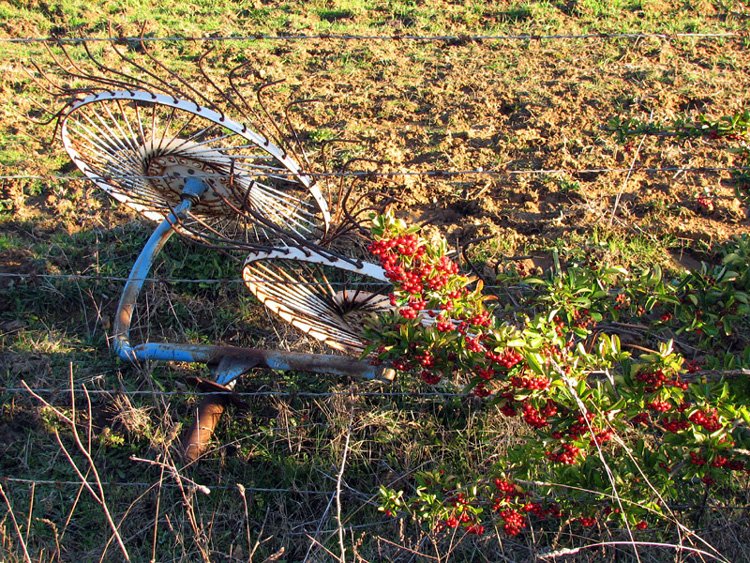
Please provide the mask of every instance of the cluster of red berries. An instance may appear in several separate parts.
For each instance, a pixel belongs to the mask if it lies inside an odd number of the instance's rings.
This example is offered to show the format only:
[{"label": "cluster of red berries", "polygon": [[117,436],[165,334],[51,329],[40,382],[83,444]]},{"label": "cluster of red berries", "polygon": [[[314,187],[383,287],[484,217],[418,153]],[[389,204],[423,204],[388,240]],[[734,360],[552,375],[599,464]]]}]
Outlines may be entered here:
[{"label": "cluster of red berries", "polygon": [[555,452],[549,451],[545,452],[545,456],[552,462],[559,463],[566,465],[573,465],[576,463],[579,456],[585,456],[585,453],[579,447],[566,443],[562,445],[562,452]]},{"label": "cluster of red berries", "polygon": [[405,256],[414,256],[418,257],[424,255],[426,248],[422,245],[420,245],[418,236],[414,234],[408,234],[386,239],[374,240],[368,247],[369,252],[383,260],[393,255],[398,254]]},{"label": "cluster of red berries", "polygon": [[544,390],[550,387],[550,380],[548,377],[540,376],[527,376],[515,375],[510,378],[510,382],[513,387],[531,390]]},{"label": "cluster of red berries", "polygon": [[485,367],[481,368],[478,368],[476,372],[481,379],[485,381],[490,381],[495,377],[496,373],[494,369],[490,367]]},{"label": "cluster of red berries", "polygon": [[732,460],[718,453],[709,464],[706,458],[699,454],[694,452],[690,452],[690,464],[697,466],[701,466],[710,465],[711,467],[724,469],[728,471],[742,471],[746,469],[746,466],[744,462],[740,460]]},{"label": "cluster of red berries", "polygon": [[[392,323],[396,334],[404,326],[421,328],[419,324],[403,322],[423,318],[422,327],[431,331],[423,339],[419,332],[412,332],[406,347],[397,340],[394,345],[380,348],[377,353],[385,360],[391,353],[394,368],[418,375],[428,384],[435,384],[454,370],[472,374],[473,393],[481,398],[496,394],[500,411],[507,416],[519,416],[548,441],[550,436],[558,441],[543,454],[553,464],[576,465],[584,461],[594,448],[611,440],[618,425],[617,413],[637,413],[630,421],[635,426],[641,425],[654,433],[658,443],[666,432],[677,434],[695,426],[712,433],[730,427],[730,422],[722,421],[716,411],[705,407],[697,411],[682,395],[689,399],[689,385],[665,360],[664,367],[646,366],[635,372],[634,401],[619,410],[600,413],[601,404],[587,402],[590,412],[578,416],[578,409],[557,386],[556,375],[559,369],[581,381],[582,369],[576,366],[576,342],[562,318],[555,316],[553,326],[543,323],[533,327],[546,331],[539,346],[528,339],[528,348],[509,347],[500,336],[506,328],[494,325],[495,318],[477,294],[466,288],[467,278],[458,276],[458,266],[446,256],[437,255],[416,235],[399,235],[373,243],[369,249],[380,259],[387,276],[398,288],[389,300],[397,313]],[[503,478],[495,481],[496,494],[492,495],[492,510],[500,517],[506,534],[517,535],[527,526],[527,515],[543,517],[547,512],[540,503],[529,502],[519,487]],[[689,463],[700,468],[693,470],[709,482],[722,471],[744,470],[745,464],[722,449],[723,456],[690,443],[690,432],[664,440],[669,458],[675,457],[671,444],[690,452]],[[439,525],[445,528],[462,528],[468,533],[484,533],[482,522],[461,504],[464,499],[457,495]],[[574,326],[587,329],[595,324],[591,313],[584,309],[569,311]],[[636,306],[624,291],[615,297],[615,310]],[[576,519],[584,527],[595,526],[596,518],[587,514]],[[671,313],[663,313],[660,318],[663,324],[673,319]],[[644,520],[634,526],[640,530],[649,527]],[[646,314],[645,308],[639,305],[637,314]],[[555,471],[567,472],[567,468],[558,467]],[[552,330],[561,338],[554,338]]]},{"label": "cluster of red berries", "polygon": [[558,414],[558,408],[554,401],[547,399],[546,403],[539,408],[535,407],[532,403],[527,400],[519,401],[515,400],[513,392],[503,392],[498,395],[506,401],[500,406],[500,412],[506,416],[512,417],[517,414],[516,406],[520,403],[522,407],[522,416],[525,422],[534,428],[539,429],[546,427],[550,418]]},{"label": "cluster of red berries", "polygon": [[484,352],[485,348],[481,343],[479,338],[467,337],[465,338],[466,345],[466,349],[471,352],[480,353]]},{"label": "cluster of red berries", "polygon": [[526,423],[534,428],[539,429],[548,426],[547,417],[536,408],[530,402],[524,402],[522,408],[523,414],[523,418]]},{"label": "cluster of red berries", "polygon": [[661,421],[662,425],[668,432],[675,433],[687,429],[690,425],[687,421],[678,419],[670,418],[666,418]]},{"label": "cluster of red berries", "polygon": [[490,315],[487,311],[480,311],[473,316],[468,319],[468,324],[479,327],[486,327],[490,326],[492,319]]},{"label": "cluster of red berries", "polygon": [[629,306],[630,300],[627,295],[623,293],[619,293],[615,298],[615,302],[614,309],[618,311],[625,309]]},{"label": "cluster of red berries", "polygon": [[[467,512],[462,512],[457,516],[454,514],[445,519],[442,523],[445,526],[449,528],[457,528],[461,524],[468,524],[472,523],[472,519],[471,515]],[[471,533],[477,533],[476,531],[472,532],[467,528],[467,532]],[[478,526],[475,524],[471,524],[469,527]],[[484,530],[482,526],[482,534]]]},{"label": "cluster of red berries", "polygon": [[492,393],[492,391],[486,387],[486,385],[482,382],[478,383],[473,390],[473,394],[478,397],[483,398],[490,396]]},{"label": "cluster of red berries", "polygon": [[590,429],[590,425],[594,418],[594,414],[590,412],[585,415],[579,415],[574,423],[569,427],[568,432],[568,436],[574,439],[578,438],[588,433]]},{"label": "cluster of red berries", "polygon": [[522,354],[513,348],[506,348],[500,353],[489,350],[485,353],[485,357],[492,362],[496,363],[507,370],[511,369],[523,360]]},{"label": "cluster of red berries", "polygon": [[590,445],[594,446],[597,444],[601,445],[611,440],[614,434],[612,429],[609,428],[604,430],[596,430],[590,440]]},{"label": "cluster of red berries", "polygon": [[749,471],[746,465],[743,461],[739,460],[729,460],[724,466],[727,470],[734,471]]},{"label": "cluster of red berries", "polygon": [[520,496],[522,493],[515,484],[505,479],[499,478],[495,478],[494,483],[497,490],[502,494],[504,499],[511,499]]},{"label": "cluster of red berries", "polygon": [[526,526],[525,517],[518,511],[514,509],[500,511],[500,516],[504,522],[503,528],[506,534],[510,536],[517,536]]},{"label": "cluster of red berries", "polygon": [[644,370],[635,375],[637,380],[645,383],[644,390],[648,393],[652,393],[664,387],[674,387],[683,390],[687,390],[688,384],[678,375],[674,375],[672,378],[667,376],[661,368],[653,371]]},{"label": "cluster of red berries", "polygon": [[428,370],[422,370],[420,373],[420,378],[426,383],[430,385],[436,385],[441,379],[441,374]]},{"label": "cluster of red berries", "polygon": [[596,322],[591,316],[589,309],[582,309],[580,310],[574,310],[572,315],[574,324],[577,328],[588,329],[594,326]]},{"label": "cluster of red berries", "polygon": [[694,452],[689,452],[690,458],[690,464],[698,466],[702,466],[706,464],[706,459],[699,455]]},{"label": "cluster of red berries", "polygon": [[439,316],[435,324],[437,330],[444,333],[449,332],[455,330],[455,326],[453,322],[450,318],[443,316]]},{"label": "cluster of red berries", "polygon": [[709,432],[714,432],[722,428],[723,426],[718,417],[717,413],[713,410],[706,412],[698,410],[689,417],[689,420],[695,424],[702,427]]},{"label": "cluster of red berries", "polygon": [[411,370],[413,367],[413,363],[409,359],[405,358],[395,358],[392,363],[393,367],[397,370],[405,372]]},{"label": "cluster of red berries", "polygon": [[673,406],[671,402],[659,399],[655,399],[647,403],[647,407],[651,410],[661,413],[667,412],[671,410]]},{"label": "cluster of red berries", "polygon": [[419,312],[411,307],[404,307],[399,310],[399,314],[404,318],[410,320],[418,318]]},{"label": "cluster of red berries", "polygon": [[421,353],[415,354],[415,360],[424,368],[432,368],[435,364],[435,359],[433,355],[428,351]]},{"label": "cluster of red berries", "polygon": [[517,415],[517,411],[514,404],[514,401],[510,400],[503,404],[499,409],[502,414],[508,417],[512,417]]},{"label": "cluster of red berries", "polygon": [[527,502],[523,507],[524,512],[533,514],[538,517],[542,518],[551,513],[547,510],[545,510],[541,503],[531,502]]}]

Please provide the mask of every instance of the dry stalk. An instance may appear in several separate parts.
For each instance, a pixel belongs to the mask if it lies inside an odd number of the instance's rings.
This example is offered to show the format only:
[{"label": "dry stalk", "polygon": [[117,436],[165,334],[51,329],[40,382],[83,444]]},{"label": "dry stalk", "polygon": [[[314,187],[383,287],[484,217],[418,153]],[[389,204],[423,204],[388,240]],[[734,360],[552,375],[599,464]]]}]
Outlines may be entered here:
[{"label": "dry stalk", "polygon": [[243,484],[238,483],[237,488],[240,494],[243,503],[245,526],[245,530],[247,542],[249,553],[248,560],[252,562],[252,557],[258,544],[256,540],[256,547],[254,548],[251,547],[251,536],[249,518],[249,511],[245,488]]},{"label": "dry stalk", "polygon": [[54,540],[55,544],[55,552],[49,559],[50,562],[55,560],[60,561],[62,552],[60,542],[60,536],[57,525],[52,521],[48,519],[44,518],[39,518],[36,520],[45,524],[50,527],[53,533]]},{"label": "dry stalk", "polygon": [[149,460],[131,456],[132,461],[140,462],[159,467],[167,471],[174,479],[180,492],[187,517],[193,532],[195,543],[200,552],[202,559],[207,563],[211,563],[210,554],[202,539],[201,528],[196,517],[191,497],[185,487],[184,481],[202,493],[207,495],[211,492],[209,488],[181,475],[173,462],[167,463],[153,460]]},{"label": "dry stalk", "polygon": [[419,558],[423,560],[440,561],[440,556],[433,556],[406,546],[394,542],[383,537],[378,535],[376,538],[386,544],[412,554],[415,558]]},{"label": "dry stalk", "polygon": [[30,531],[33,512],[35,495],[36,489],[36,483],[32,483],[31,486],[29,505],[27,519],[26,528],[26,532],[24,540],[28,546],[28,539]]},{"label": "dry stalk", "polygon": [[325,510],[318,523],[318,526],[313,537],[308,534],[305,535],[312,541],[308,547],[303,563],[308,561],[314,546],[317,544],[322,546],[317,539],[322,531],[322,528],[330,510],[336,495],[335,496],[335,492],[330,498]]},{"label": "dry stalk", "polygon": [[11,504],[3,489],[2,484],[0,484],[0,496],[2,496],[3,500],[6,505],[8,509],[8,513],[10,517],[14,527],[15,531],[18,536],[23,551],[25,563],[31,563],[31,559],[28,552],[27,545],[24,539],[24,536],[21,531],[19,527]]},{"label": "dry stalk", "polygon": [[666,543],[655,542],[617,541],[603,542],[590,544],[574,548],[564,549],[539,555],[537,559],[545,561],[548,560],[553,560],[559,557],[565,557],[577,554],[583,550],[600,547],[617,546],[628,546],[655,547],[675,550],[678,552],[684,551],[698,556],[702,558],[704,556],[717,561],[728,562],[725,558],[696,548],[688,547]]},{"label": "dry stalk", "polygon": [[342,459],[336,482],[336,516],[338,532],[340,552],[340,559],[341,563],[345,563],[346,549],[344,543],[344,533],[341,516],[342,509],[341,504],[341,486],[345,469],[348,454],[354,414],[352,409],[346,435]]},{"label": "dry stalk", "polygon": [[[107,505],[102,481],[91,454],[91,442],[92,438],[91,415],[89,418],[86,441],[86,446],[82,441],[75,421],[76,415],[76,407],[74,387],[73,366],[72,361],[69,365],[69,381],[72,410],[70,418],[43,398],[32,391],[24,381],[20,383],[31,395],[54,413],[58,419],[65,423],[71,430],[76,448],[86,461],[89,468],[85,476],[76,463],[70,451],[66,448],[58,431],[54,430],[56,440],[61,450],[83,485],[97,504],[101,506],[108,524],[125,560],[130,562],[130,557]],[[91,413],[91,403],[87,388],[83,386],[89,414]],[[93,475],[95,490],[86,478],[89,472]]]},{"label": "dry stalk", "polygon": [[164,468],[161,468],[160,476],[158,484],[158,488],[157,495],[155,511],[154,522],[152,545],[152,550],[151,561],[154,562],[156,561],[156,552],[158,533],[158,526],[160,510],[161,497],[163,480],[164,476]]},{"label": "dry stalk", "polygon": [[[130,504],[121,517],[118,523],[118,529],[130,514],[134,507],[156,487],[159,487],[159,497],[157,497],[157,506],[160,498],[161,488],[161,480],[159,483],[151,485]],[[113,539],[114,538],[110,537],[102,552],[99,563],[103,562],[110,545]],[[132,538],[128,538],[129,541]]]},{"label": "dry stalk", "polygon": [[316,546],[320,549],[324,551],[329,557],[330,555],[331,560],[338,560],[339,558],[317,539],[317,537],[310,536],[308,533],[306,536],[310,541],[312,546]]},{"label": "dry stalk", "polygon": [[[587,417],[588,412],[586,407],[576,391],[576,383],[568,377],[562,367],[553,362],[553,367],[561,377],[566,384],[580,411],[592,436],[596,434]],[[594,443],[596,447],[598,456],[606,473],[608,479],[612,488],[612,494],[622,514],[624,514],[625,510],[618,492],[617,487],[616,479],[602,452],[601,446],[598,440],[594,437]],[[626,519],[624,523],[631,542],[635,541],[629,524]],[[636,560],[640,563],[641,559],[637,549],[633,549]]]},{"label": "dry stalk", "polygon": [[[77,492],[74,500],[65,522],[63,526],[63,529],[60,535],[60,539],[63,539],[72,520],[74,514],[76,510],[81,497],[85,489],[84,485],[80,485]],[[89,471],[87,471],[85,476],[88,481]]]}]

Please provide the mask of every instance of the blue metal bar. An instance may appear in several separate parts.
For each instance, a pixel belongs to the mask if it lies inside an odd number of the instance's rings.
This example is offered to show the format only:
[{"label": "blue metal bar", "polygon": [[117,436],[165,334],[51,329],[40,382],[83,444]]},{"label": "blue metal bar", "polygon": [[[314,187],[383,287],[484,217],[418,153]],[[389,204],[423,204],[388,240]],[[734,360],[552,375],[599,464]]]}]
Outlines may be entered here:
[{"label": "blue metal bar", "polygon": [[156,256],[174,233],[174,228],[206,190],[206,185],[196,178],[189,178],[185,184],[181,201],[161,224],[157,226],[133,265],[119,303],[114,325],[114,348],[119,357],[130,362],[153,360],[160,361],[178,361],[194,363],[206,363],[212,368],[218,384],[227,385],[243,373],[255,367],[265,367],[282,371],[301,370],[310,372],[354,376],[367,379],[393,380],[393,370],[343,356],[307,354],[270,350],[249,349],[226,346],[167,343],[145,343],[134,346],[130,344],[130,330],[133,312],[140,293]]},{"label": "blue metal bar", "polygon": [[132,316],[138,297],[156,256],[174,233],[174,227],[187,213],[193,204],[207,188],[205,184],[196,178],[188,178],[183,189],[182,200],[167,217],[162,223],[157,226],[136,260],[132,268],[122,294],[118,307],[113,328],[114,334],[113,346],[119,357],[128,361],[134,361],[140,359],[163,359],[158,357],[148,358],[138,357],[130,343],[130,328],[132,320]]}]

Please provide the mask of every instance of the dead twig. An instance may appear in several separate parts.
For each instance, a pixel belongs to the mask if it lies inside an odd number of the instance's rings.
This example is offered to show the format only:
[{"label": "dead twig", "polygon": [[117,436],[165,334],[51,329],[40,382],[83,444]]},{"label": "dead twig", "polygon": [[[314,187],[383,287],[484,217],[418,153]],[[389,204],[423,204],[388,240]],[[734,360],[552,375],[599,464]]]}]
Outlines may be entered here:
[{"label": "dead twig", "polygon": [[207,563],[211,561],[209,550],[202,539],[201,527],[198,523],[193,506],[190,493],[185,489],[184,482],[188,482],[190,486],[204,494],[208,495],[211,491],[209,488],[181,475],[173,462],[167,463],[153,460],[149,460],[131,456],[132,461],[140,462],[159,467],[167,471],[174,479],[180,492],[187,517],[193,532],[195,543],[201,554],[202,559]]},{"label": "dead twig", "polygon": [[718,561],[726,562],[727,560],[720,556],[695,548],[665,543],[655,542],[625,541],[613,541],[609,542],[600,542],[569,549],[564,549],[544,554],[539,554],[538,559],[543,560],[552,560],[561,557],[565,557],[577,554],[584,550],[600,547],[617,546],[631,546],[656,547],[675,550],[679,552],[683,551],[701,556],[705,556]]},{"label": "dead twig", "polygon": [[21,531],[19,527],[10,501],[6,495],[3,488],[0,483],[0,496],[2,496],[4,502],[8,508],[8,512],[21,545],[24,555],[24,559],[27,563],[31,563],[31,559],[28,552],[27,545],[24,539],[24,536]]},{"label": "dead twig", "polygon": [[349,448],[353,419],[353,410],[350,414],[350,418],[345,441],[341,464],[337,477],[336,486],[336,514],[340,552],[340,559],[341,563],[345,563],[345,559],[346,549],[344,543],[344,534],[341,516],[342,509],[341,504],[341,485],[345,469]]},{"label": "dead twig", "polygon": [[[83,456],[94,479],[94,487],[89,483],[86,477],[76,463],[70,451],[66,448],[58,431],[54,429],[54,434],[60,448],[83,485],[95,501],[102,508],[107,522],[117,542],[125,561],[130,561],[130,557],[110,512],[106,501],[103,484],[91,453],[92,428],[90,415],[87,431],[87,446],[81,440],[75,420],[76,416],[76,405],[74,389],[73,366],[72,361],[69,366],[69,384],[71,400],[71,417],[67,416],[40,396],[34,393],[23,380],[21,385],[26,388],[27,392],[54,413],[56,417],[68,426],[71,430],[75,445],[79,452]],[[87,402],[89,415],[91,412],[91,404],[89,395],[84,385],[84,392]]]}]

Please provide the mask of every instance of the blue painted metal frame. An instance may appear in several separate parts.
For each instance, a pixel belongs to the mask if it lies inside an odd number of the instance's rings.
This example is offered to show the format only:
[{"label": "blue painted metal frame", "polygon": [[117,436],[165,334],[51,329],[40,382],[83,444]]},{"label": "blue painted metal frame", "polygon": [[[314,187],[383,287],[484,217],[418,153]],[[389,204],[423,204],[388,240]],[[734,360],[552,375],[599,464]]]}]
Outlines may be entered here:
[{"label": "blue painted metal frame", "polygon": [[132,362],[152,360],[157,361],[177,361],[208,364],[212,371],[218,384],[226,386],[244,373],[255,367],[265,367],[281,371],[298,370],[319,373],[356,376],[362,378],[389,381],[393,380],[393,369],[373,366],[366,362],[342,356],[294,353],[281,351],[241,348],[226,346],[182,344],[176,343],[145,343],[134,346],[130,343],[130,330],[133,312],[139,296],[155,258],[175,231],[175,227],[187,214],[208,187],[196,178],[187,178],[182,195],[182,200],[154,231],[136,260],[127,279],[117,310],[114,326],[114,349],[121,359]]}]

